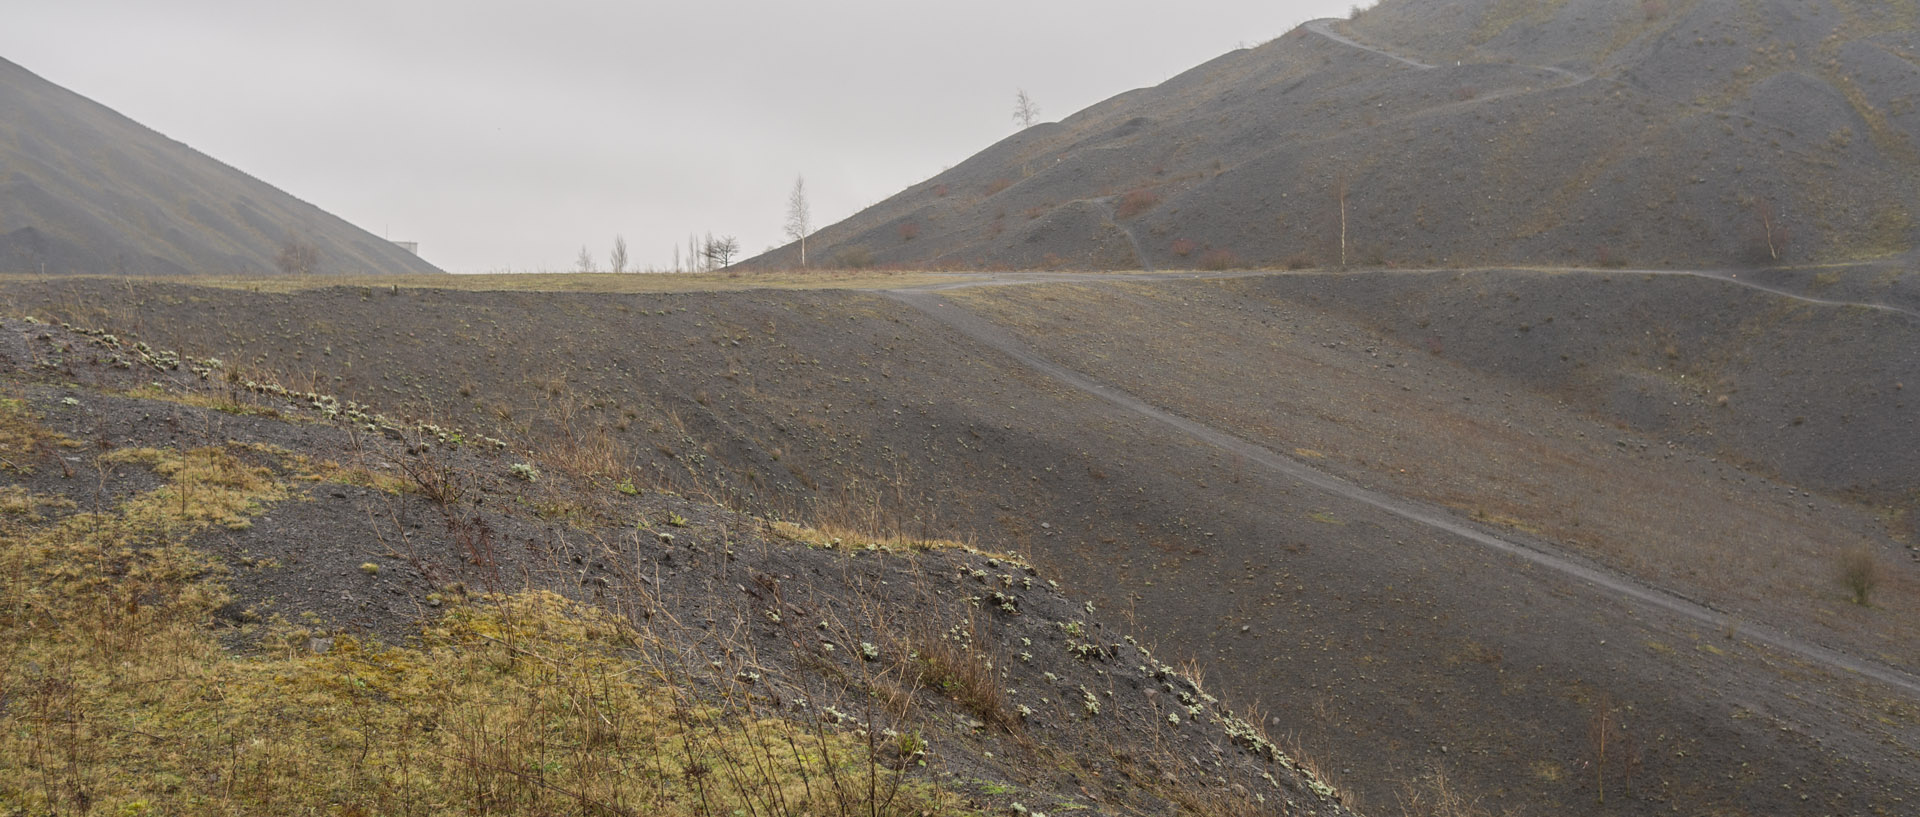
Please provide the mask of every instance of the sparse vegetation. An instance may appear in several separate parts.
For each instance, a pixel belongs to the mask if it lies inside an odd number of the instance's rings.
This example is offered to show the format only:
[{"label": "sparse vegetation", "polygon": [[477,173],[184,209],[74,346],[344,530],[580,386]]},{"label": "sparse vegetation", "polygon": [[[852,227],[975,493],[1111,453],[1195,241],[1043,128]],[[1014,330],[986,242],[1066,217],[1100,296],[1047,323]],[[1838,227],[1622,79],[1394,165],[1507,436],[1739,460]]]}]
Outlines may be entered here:
[{"label": "sparse vegetation", "polygon": [[[538,481],[486,477],[534,470],[489,453],[480,472],[471,450],[433,444],[429,433],[363,438],[362,466],[344,467],[258,442],[179,448],[98,445],[102,467],[149,471],[162,483],[111,511],[79,512],[71,501],[10,484],[0,489],[0,676],[45,678],[0,711],[0,794],[37,811],[251,813],[344,809],[351,813],[430,813],[455,803],[466,813],[933,815],[974,813],[931,768],[942,748],[967,754],[939,711],[951,706],[1025,756],[1052,756],[1118,728],[1111,692],[1094,685],[1101,658],[1071,669],[1022,638],[1019,663],[1059,667],[1067,698],[1015,700],[1011,627],[1044,615],[1054,587],[1020,560],[959,545],[771,524],[775,538],[750,545],[712,509],[556,468]],[[733,565],[758,596],[752,618],[761,628],[818,627],[818,649],[796,669],[745,632],[713,632],[676,621],[689,610],[662,588],[585,603],[540,589],[539,549],[513,547],[514,571],[475,556],[456,527],[484,529],[503,489],[536,518],[568,517],[569,537],[591,536],[594,511],[548,511],[626,497],[656,510],[640,515],[641,543],[677,570]],[[249,531],[254,519],[318,495],[321,509],[348,495],[329,486],[379,486],[366,500],[393,505],[428,502],[450,520],[443,538],[393,518],[403,537],[379,537],[386,552],[308,568],[308,534],[278,558],[241,554],[226,565],[191,545],[201,530]],[[516,573],[533,586],[480,596],[440,579],[421,600],[433,613],[392,645],[309,612],[295,623],[257,606],[236,611],[227,579],[330,571],[351,593],[383,595],[451,567],[420,547],[428,539],[445,543],[492,586]],[[906,568],[904,587],[938,588],[903,616],[898,599],[871,585],[829,600],[782,588],[786,578],[759,571],[781,540],[814,544],[858,574]],[[8,399],[0,431],[12,454],[68,444],[40,427],[24,401]],[[1143,786],[1145,802],[1214,803],[1212,777]],[[1210,722],[1194,708],[1218,702],[1165,666],[1160,677],[1189,689],[1181,731],[1235,722],[1222,707]],[[1181,766],[1172,749],[1122,741],[1128,756],[1157,769]],[[1051,617],[1072,614],[1070,631],[1090,636],[1093,604],[1055,601]],[[992,798],[1048,802],[1048,789],[993,783]],[[1262,805],[1242,764],[1236,802],[1236,815]],[[965,567],[956,579],[913,573],[920,558]],[[980,584],[994,605],[973,607],[965,589]],[[598,561],[581,570],[604,592]],[[616,523],[622,542],[635,543],[629,521]],[[849,523],[875,522],[866,506]]]},{"label": "sparse vegetation", "polygon": [[977,638],[979,623],[970,619],[949,632],[933,632],[933,627],[923,625],[910,636],[906,646],[909,655],[916,656],[915,682],[950,698],[983,723],[1001,729],[1015,728],[1019,719],[1007,708],[1000,677],[995,669],[993,657],[976,646],[987,643],[984,638]]},{"label": "sparse vegetation", "polygon": [[310,275],[319,271],[321,260],[318,248],[309,242],[299,239],[288,239],[282,246],[275,258],[275,265],[281,272],[293,275]]},{"label": "sparse vegetation", "polygon": [[1398,804],[1401,817],[1492,817],[1493,812],[1482,806],[1480,800],[1459,788],[1444,771],[1435,770],[1403,784]]},{"label": "sparse vegetation", "polygon": [[1862,545],[1842,551],[1838,558],[1838,579],[1847,592],[1851,603],[1866,607],[1871,603],[1873,594],[1880,584],[1882,571],[1878,558],[1869,546]]},{"label": "sparse vegetation", "polygon": [[1607,782],[1609,777],[1617,778],[1623,786],[1629,786],[1639,769],[1642,759],[1639,747],[1631,733],[1627,731],[1623,707],[1617,705],[1610,695],[1600,694],[1590,702],[1587,735],[1589,759],[1596,787],[1596,802],[1601,805],[1606,804]]},{"label": "sparse vegetation", "polygon": [[1013,120],[1023,129],[1031,128],[1036,122],[1040,114],[1039,107],[1024,89],[1018,89],[1012,115]]},{"label": "sparse vegetation", "polygon": [[1212,249],[1202,254],[1199,260],[1199,265],[1201,269],[1213,271],[1221,271],[1242,267],[1243,263],[1237,255],[1230,250],[1222,249]]},{"label": "sparse vegetation", "polygon": [[1158,204],[1160,200],[1159,194],[1149,189],[1142,188],[1130,191],[1121,197],[1115,212],[1116,218],[1125,219],[1133,218]]},{"label": "sparse vegetation", "polygon": [[875,261],[872,251],[863,245],[853,245],[840,249],[835,256],[835,265],[843,269],[862,270],[874,267]]}]

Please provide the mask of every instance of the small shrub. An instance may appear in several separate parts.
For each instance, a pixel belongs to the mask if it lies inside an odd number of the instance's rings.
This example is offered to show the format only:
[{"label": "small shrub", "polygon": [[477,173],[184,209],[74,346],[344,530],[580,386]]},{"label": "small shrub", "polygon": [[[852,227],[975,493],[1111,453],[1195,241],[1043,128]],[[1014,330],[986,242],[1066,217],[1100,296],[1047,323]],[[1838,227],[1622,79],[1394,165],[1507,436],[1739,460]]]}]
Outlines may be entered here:
[{"label": "small shrub", "polygon": [[1116,217],[1122,219],[1131,218],[1155,206],[1160,200],[1159,195],[1151,190],[1143,189],[1137,189],[1127,193],[1122,197],[1116,212]]},{"label": "small shrub", "polygon": [[1316,260],[1310,255],[1301,251],[1292,255],[1285,259],[1283,265],[1286,269],[1293,270],[1307,269],[1317,266]]},{"label": "small shrub", "polygon": [[1013,181],[1006,179],[997,179],[989,184],[986,189],[986,195],[990,196],[995,195],[1011,187]]},{"label": "small shrub", "polygon": [[932,191],[936,197],[946,197],[950,192],[950,187],[946,184],[942,183],[934,187]]},{"label": "small shrub", "polygon": [[935,636],[918,638],[911,651],[916,657],[917,684],[936,690],[957,703],[985,724],[1010,729],[1016,725],[1015,716],[1007,709],[1000,679],[990,656],[969,646],[983,641],[968,622],[970,637],[965,641]]},{"label": "small shrub", "polygon": [[870,249],[860,245],[855,245],[839,250],[834,257],[836,266],[847,269],[866,269],[874,266],[874,258]]},{"label": "small shrub", "polygon": [[1221,249],[1215,249],[1207,252],[1200,257],[1199,264],[1202,269],[1213,271],[1226,270],[1241,267],[1242,263],[1238,256],[1229,250]]},{"label": "small shrub", "polygon": [[529,483],[538,482],[540,475],[538,468],[528,463],[515,463],[509,467],[509,473],[516,478]]},{"label": "small shrub", "polygon": [[1839,579],[1849,593],[1851,601],[1857,605],[1866,606],[1870,604],[1872,593],[1880,584],[1880,566],[1871,548],[1866,545],[1842,552],[1839,561]]},{"label": "small shrub", "polygon": [[443,460],[424,455],[410,460],[400,460],[399,465],[412,484],[411,489],[442,507],[455,505],[463,495],[462,481],[451,465]]},{"label": "small shrub", "polygon": [[1188,239],[1183,238],[1175,241],[1171,247],[1171,251],[1176,255],[1182,257],[1188,257],[1197,247],[1196,243]]},{"label": "small shrub", "polygon": [[916,238],[920,232],[920,226],[915,222],[907,222],[900,225],[899,230],[900,236],[903,241],[910,241]]},{"label": "small shrub", "polygon": [[1401,813],[1410,817],[1492,817],[1493,812],[1482,804],[1480,800],[1457,787],[1441,769],[1419,777],[1417,782],[1404,782],[1399,797]]}]

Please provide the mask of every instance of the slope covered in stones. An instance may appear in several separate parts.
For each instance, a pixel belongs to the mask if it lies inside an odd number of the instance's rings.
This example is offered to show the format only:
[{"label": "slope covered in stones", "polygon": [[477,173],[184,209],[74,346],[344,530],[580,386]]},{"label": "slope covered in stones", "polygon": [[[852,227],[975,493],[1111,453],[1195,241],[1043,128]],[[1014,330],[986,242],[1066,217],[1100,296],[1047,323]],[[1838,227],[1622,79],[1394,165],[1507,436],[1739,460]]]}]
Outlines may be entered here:
[{"label": "slope covered in stones", "polygon": [[0,59],[0,186],[0,272],[22,274],[211,275],[267,275],[289,268],[323,274],[438,273],[438,269],[411,252],[42,78],[15,63]]},{"label": "slope covered in stones", "polygon": [[[1913,800],[1917,706],[1896,687],[1775,648],[1782,633],[1908,676],[1920,662],[1909,469],[1904,383],[1912,383],[1911,320],[1885,310],[1818,303],[1704,276],[1493,271],[1477,273],[1268,274],[1195,280],[1081,276],[956,277],[901,276],[897,291],[736,291],[645,293],[535,291],[541,280],[455,279],[469,290],[353,286],[284,291],[96,280],[17,284],[7,291],[15,312],[114,328],[287,382],[497,437],[540,441],[520,456],[546,473],[582,473],[604,486],[666,487],[778,516],[819,520],[911,539],[950,538],[1023,553],[1045,578],[1158,639],[1162,660],[1191,656],[1221,697],[1260,701],[1269,726],[1308,747],[1336,785],[1389,814],[1405,778],[1439,771],[1495,808],[1572,815],[1633,808],[1792,813],[1807,801],[1835,813],[1871,813]],[[1300,478],[1304,467],[1534,551],[1600,567],[1693,610],[1686,618]],[[1602,715],[1641,751],[1635,765],[1595,767],[1587,730]],[[1868,605],[1851,602],[1835,568],[1853,553],[1870,555],[1881,580]],[[1083,388],[1090,381],[1148,406],[1144,413]]]},{"label": "slope covered in stones", "polygon": [[0,803],[32,813],[468,813],[973,815],[1035,813],[1346,815],[1337,793],[1200,682],[1020,559],[943,542],[889,538],[752,517],[619,480],[535,467],[517,446],[450,427],[394,420],[355,402],[233,375],[227,362],[181,356],[109,334],[0,319],[0,673]]},{"label": "slope covered in stones", "polygon": [[[1349,21],[1317,21],[1260,46],[1224,55],[1157,86],[1130,91],[1056,122],[1029,128],[813,237],[809,257],[887,266],[1133,269],[1253,266],[1463,266],[1492,265],[1730,267],[1887,259],[1913,248],[1916,172],[1920,170],[1920,46],[1911,9],[1902,4],[1774,0],[1389,0]],[[756,258],[757,265],[794,265],[794,247]]]}]

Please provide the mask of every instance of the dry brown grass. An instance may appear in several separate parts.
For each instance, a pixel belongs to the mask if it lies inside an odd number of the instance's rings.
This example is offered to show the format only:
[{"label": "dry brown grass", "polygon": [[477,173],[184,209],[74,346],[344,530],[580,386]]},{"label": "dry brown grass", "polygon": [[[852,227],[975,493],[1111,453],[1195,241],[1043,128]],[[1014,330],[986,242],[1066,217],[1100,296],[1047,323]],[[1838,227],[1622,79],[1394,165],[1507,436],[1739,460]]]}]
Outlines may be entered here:
[{"label": "dry brown grass", "polygon": [[1134,217],[1157,205],[1160,201],[1160,196],[1155,192],[1144,188],[1130,191],[1122,196],[1116,208],[1115,218],[1125,219]]},{"label": "dry brown grass", "polygon": [[[1444,771],[1436,770],[1416,779],[1404,782],[1399,799],[1399,810],[1402,817],[1492,817],[1495,813],[1482,805],[1480,799],[1469,795],[1455,786]],[[1509,816],[1513,811],[1509,810],[1500,813]]]},{"label": "dry brown grass", "polygon": [[1843,551],[1838,558],[1837,578],[1847,591],[1851,602],[1862,607],[1870,605],[1873,592],[1878,588],[1881,582],[1882,568],[1876,555],[1870,546],[1863,545]]},{"label": "dry brown grass", "polygon": [[[752,289],[814,290],[819,289],[866,289],[913,286],[947,280],[951,277],[908,271],[811,269],[807,270],[742,271],[707,273],[512,273],[473,275],[335,276],[284,276],[240,278],[218,276],[142,277],[139,282],[162,282],[272,293],[283,293],[336,287],[369,289],[440,289],[470,291],[576,292],[626,294],[732,291]],[[35,281],[44,280],[34,276],[0,275],[0,283],[10,280]],[[118,325],[132,326],[131,322],[114,322]]]},{"label": "dry brown grass", "polygon": [[458,605],[423,629],[410,647],[384,647],[337,636],[323,654],[308,650],[309,631],[280,623],[258,632],[264,652],[241,658],[224,650],[205,625],[226,599],[214,561],[185,545],[190,536],[214,526],[236,527],[289,494],[287,478],[264,447],[227,446],[186,450],[135,448],[107,452],[102,463],[150,468],[162,484],[108,509],[76,513],[72,503],[12,484],[0,497],[0,672],[11,703],[0,710],[0,800],[26,813],[101,814],[194,813],[488,814],[879,815],[954,813],[952,800],[899,764],[883,764],[875,741],[843,729],[785,718],[723,666],[713,678],[696,677],[697,656],[683,653],[672,634],[538,591]]},{"label": "dry brown grass", "polygon": [[1018,719],[1007,709],[1005,695],[995,665],[995,657],[983,647],[989,643],[981,629],[981,621],[970,614],[966,620],[945,632],[935,632],[933,627],[919,626],[910,635],[911,654],[917,655],[915,681],[953,700],[989,727],[1011,730],[1018,726]]}]

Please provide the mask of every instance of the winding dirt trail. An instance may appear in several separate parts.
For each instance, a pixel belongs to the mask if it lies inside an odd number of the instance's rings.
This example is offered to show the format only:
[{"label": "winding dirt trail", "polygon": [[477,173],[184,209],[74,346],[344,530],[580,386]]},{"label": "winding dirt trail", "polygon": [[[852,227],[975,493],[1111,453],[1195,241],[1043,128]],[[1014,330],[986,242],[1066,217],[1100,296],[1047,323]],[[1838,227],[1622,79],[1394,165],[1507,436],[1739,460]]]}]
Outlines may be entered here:
[{"label": "winding dirt trail", "polygon": [[1307,22],[1303,25],[1310,31],[1335,42],[1357,49],[1380,55],[1412,67],[1417,70],[1430,70],[1437,66],[1415,60],[1395,53],[1363,44],[1331,29],[1330,24],[1337,21],[1333,18],[1325,18]]},{"label": "winding dirt trail", "polygon": [[[1566,554],[1542,542],[1523,542],[1494,534],[1441,509],[1419,502],[1369,489],[1223,431],[1153,405],[1133,395],[1043,357],[1002,328],[938,294],[942,290],[1066,280],[1086,280],[1091,277],[1041,273],[1029,277],[1008,273],[1008,277],[880,291],[886,296],[903,303],[1057,381],[1127,411],[1169,427],[1193,439],[1234,454],[1278,474],[1448,534],[1478,546],[1515,557],[1601,589],[1628,601],[1674,614],[1712,629],[1725,623],[1726,615],[1698,602]],[[1744,626],[1741,634],[1750,640],[1828,668],[1858,674],[1920,699],[1920,677],[1781,632],[1757,626]],[[1097,276],[1093,280],[1141,280],[1228,277],[1232,275],[1153,273]],[[1775,292],[1783,297],[1832,306],[1864,306],[1913,315],[1908,309],[1829,301]],[[1772,289],[1725,279],[1768,292]],[[1715,274],[1693,273],[1702,277],[1720,278]]]},{"label": "winding dirt trail", "polygon": [[[1604,80],[1612,87],[1675,105],[1706,111],[1762,126],[1803,144],[1814,144],[1814,141],[1776,123],[1760,119],[1745,113],[1714,108],[1693,101],[1660,94],[1638,84],[1615,77]],[[1324,18],[1303,23],[1304,28],[1333,42],[1387,58],[1417,70],[1429,70],[1438,67],[1395,52],[1366,44],[1335,31],[1331,26],[1341,21],[1336,18]],[[1598,79],[1598,75],[1578,72],[1558,66],[1530,64],[1518,64],[1522,67],[1554,74],[1568,80],[1562,84],[1545,88],[1518,88],[1480,96],[1462,103],[1441,107],[1446,108],[1464,104],[1480,104],[1521,94],[1570,88]]]},{"label": "winding dirt trail", "polygon": [[[1248,270],[1213,272],[1187,271],[1100,272],[1029,272],[951,273],[952,281],[910,287],[865,290],[890,294],[936,292],[985,286],[1010,286],[1059,283],[1096,283],[1106,281],[1154,281],[1228,279],[1270,276],[1327,274],[1323,271],[1303,271]],[[1567,274],[1622,276],[1632,275],[1700,278],[1766,293],[1800,303],[1833,308],[1855,308],[1882,312],[1920,320],[1920,309],[1873,301],[1855,301],[1821,298],[1800,293],[1786,288],[1739,278],[1739,272],[1725,270],[1545,268],[1521,267],[1491,267],[1482,269],[1444,269],[1358,270],[1342,273],[1346,275],[1388,274],[1396,275],[1447,274],[1480,271],[1534,271]]]},{"label": "winding dirt trail", "polygon": [[1738,273],[1726,271],[1680,270],[1632,270],[1634,274],[1695,277],[1720,281],[1786,298],[1798,302],[1822,306],[1866,309],[1900,315],[1920,320],[1920,310],[1878,302],[1851,301],[1820,298],[1799,293],[1788,289],[1737,278]]}]

